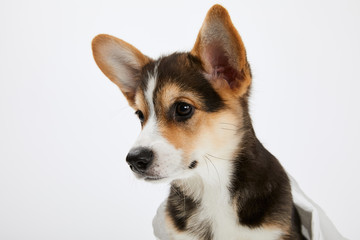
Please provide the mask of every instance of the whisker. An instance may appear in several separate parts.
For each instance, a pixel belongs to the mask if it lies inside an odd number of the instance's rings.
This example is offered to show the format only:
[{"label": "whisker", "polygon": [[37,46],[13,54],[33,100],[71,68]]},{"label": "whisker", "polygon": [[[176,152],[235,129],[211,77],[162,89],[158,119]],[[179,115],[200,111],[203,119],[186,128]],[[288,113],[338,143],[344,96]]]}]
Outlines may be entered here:
[{"label": "whisker", "polygon": [[209,168],[207,160],[204,155],[203,159],[204,159],[207,166],[208,176],[209,174]]},{"label": "whisker", "polygon": [[211,157],[214,158],[224,160],[230,161],[232,159],[219,158],[221,157],[214,156],[210,154],[206,153],[206,155]]},{"label": "whisker", "polygon": [[186,198],[184,194],[183,197],[184,195],[183,200],[183,207],[185,213],[186,211]]},{"label": "whisker", "polygon": [[176,190],[176,187],[175,189],[172,185],[171,188],[171,189],[175,191],[176,194],[180,197],[182,197],[180,193]]},{"label": "whisker", "polygon": [[237,125],[229,123],[225,123],[223,122],[219,124],[230,125],[235,127],[239,127]]},{"label": "whisker", "polygon": [[183,208],[185,212],[186,210],[186,199],[185,194],[181,193],[177,190],[176,189],[175,187],[171,186],[171,189],[174,190],[177,195],[181,198],[183,198]]},{"label": "whisker", "polygon": [[[186,181],[183,183],[185,184],[187,189],[191,191],[191,188],[188,182]],[[186,203],[186,196],[184,193],[184,211],[186,211],[185,205]]]},{"label": "whisker", "polygon": [[239,130],[235,129],[225,128],[220,128],[224,130],[229,130],[237,132]]},{"label": "whisker", "polygon": [[218,179],[219,183],[220,191],[221,189],[221,185],[220,176],[217,169],[211,160],[206,156],[205,156],[210,162],[214,168],[217,174]]}]

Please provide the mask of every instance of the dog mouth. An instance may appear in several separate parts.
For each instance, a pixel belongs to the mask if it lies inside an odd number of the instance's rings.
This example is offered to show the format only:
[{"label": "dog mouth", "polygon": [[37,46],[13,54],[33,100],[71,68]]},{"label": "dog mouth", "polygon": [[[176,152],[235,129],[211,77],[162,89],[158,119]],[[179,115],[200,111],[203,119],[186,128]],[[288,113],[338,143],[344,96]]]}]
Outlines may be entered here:
[{"label": "dog mouth", "polygon": [[168,178],[167,176],[163,176],[147,173],[143,173],[135,172],[134,170],[134,175],[135,175],[137,179],[139,179],[149,182],[154,182],[166,179]]},{"label": "dog mouth", "polygon": [[191,171],[198,166],[198,161],[196,160],[194,160],[185,168],[180,171],[179,170],[174,172],[170,175],[166,175],[160,174],[156,171],[155,172],[150,170],[151,171],[141,172],[135,171],[132,169],[138,179],[141,179],[147,182],[165,182],[170,181],[175,179],[179,179],[185,177],[186,177],[189,172],[186,171],[184,172],[186,169]]},{"label": "dog mouth", "polygon": [[145,176],[144,179],[146,181],[153,182],[154,181],[158,181],[164,179],[165,179],[165,177],[155,176]]}]

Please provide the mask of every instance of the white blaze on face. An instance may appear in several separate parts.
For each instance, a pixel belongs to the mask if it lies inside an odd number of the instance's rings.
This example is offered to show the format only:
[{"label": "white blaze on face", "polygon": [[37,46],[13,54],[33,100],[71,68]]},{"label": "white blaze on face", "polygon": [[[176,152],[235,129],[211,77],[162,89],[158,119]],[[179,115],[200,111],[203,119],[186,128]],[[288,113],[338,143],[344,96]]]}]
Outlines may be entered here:
[{"label": "white blaze on face", "polygon": [[182,169],[185,167],[181,165],[182,161],[182,151],[177,149],[166,140],[161,134],[158,129],[157,118],[156,118],[154,102],[153,101],[153,96],[157,81],[156,70],[153,76],[149,75],[146,92],[144,92],[145,98],[149,107],[149,114],[148,119],[143,129],[135,143],[132,149],[143,147],[149,148],[153,151],[154,155],[154,159],[152,164],[146,173],[148,175],[159,178],[168,177],[172,178],[181,173]]}]

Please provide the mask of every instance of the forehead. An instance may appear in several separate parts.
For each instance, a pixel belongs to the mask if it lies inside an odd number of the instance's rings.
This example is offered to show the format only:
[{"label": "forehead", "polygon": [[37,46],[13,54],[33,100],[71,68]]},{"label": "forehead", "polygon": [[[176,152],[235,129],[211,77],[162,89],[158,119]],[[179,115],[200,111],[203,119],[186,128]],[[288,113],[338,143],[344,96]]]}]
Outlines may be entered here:
[{"label": "forehead", "polygon": [[200,101],[205,111],[212,112],[220,110],[224,105],[224,103],[220,96],[214,89],[209,81],[205,78],[200,60],[188,53],[174,53],[174,54],[161,58],[146,65],[142,70],[141,77],[140,90],[148,105],[151,105],[161,100],[163,94],[170,95],[192,95],[199,101]]}]

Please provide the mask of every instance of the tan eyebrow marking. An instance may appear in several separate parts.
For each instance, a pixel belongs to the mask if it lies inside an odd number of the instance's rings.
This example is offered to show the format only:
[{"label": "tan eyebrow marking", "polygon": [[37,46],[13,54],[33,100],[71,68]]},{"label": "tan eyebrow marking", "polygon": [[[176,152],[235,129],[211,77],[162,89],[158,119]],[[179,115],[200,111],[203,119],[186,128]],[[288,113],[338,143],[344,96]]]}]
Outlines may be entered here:
[{"label": "tan eyebrow marking", "polygon": [[150,112],[149,111],[149,107],[146,100],[145,99],[144,91],[140,90],[136,93],[135,100],[135,107],[143,113],[145,118],[143,125],[145,125],[149,117]]}]

